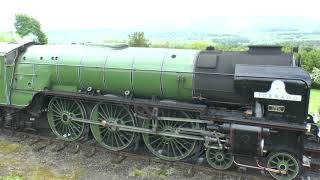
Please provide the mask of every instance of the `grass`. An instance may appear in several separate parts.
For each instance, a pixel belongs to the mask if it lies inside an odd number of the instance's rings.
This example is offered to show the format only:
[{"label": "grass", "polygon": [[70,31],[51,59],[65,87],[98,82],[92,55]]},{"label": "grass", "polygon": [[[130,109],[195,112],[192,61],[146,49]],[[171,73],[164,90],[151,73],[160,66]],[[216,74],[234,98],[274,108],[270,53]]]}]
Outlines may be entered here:
[{"label": "grass", "polygon": [[80,168],[71,169],[67,171],[63,172],[58,172],[54,167],[50,167],[45,166],[40,162],[38,158],[33,157],[29,158],[26,154],[29,154],[28,149],[26,146],[15,143],[5,140],[1,138],[0,141],[0,169],[2,173],[0,173],[0,180],[44,180],[42,179],[49,180],[76,180],[80,178],[82,171]]},{"label": "grass", "polygon": [[312,89],[311,92],[310,100],[309,105],[309,113],[312,114],[319,112],[320,108],[320,89]]},{"label": "grass", "polygon": [[4,140],[0,140],[0,153],[9,153],[18,151],[20,147],[18,144],[14,144]]},{"label": "grass", "polygon": [[18,174],[13,173],[7,176],[2,176],[1,175],[0,180],[23,180],[23,177],[22,176]]}]

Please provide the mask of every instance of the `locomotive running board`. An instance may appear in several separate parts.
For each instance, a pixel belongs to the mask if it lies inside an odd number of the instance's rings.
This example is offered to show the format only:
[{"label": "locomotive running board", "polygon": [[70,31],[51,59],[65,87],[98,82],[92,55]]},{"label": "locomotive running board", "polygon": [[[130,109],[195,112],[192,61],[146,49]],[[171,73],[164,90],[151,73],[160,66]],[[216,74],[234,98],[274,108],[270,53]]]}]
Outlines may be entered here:
[{"label": "locomotive running board", "polygon": [[207,106],[203,105],[188,103],[172,101],[168,102],[167,101],[151,100],[136,98],[132,98],[119,96],[115,96],[95,95],[81,94],[66,92],[57,92],[47,91],[43,91],[39,93],[50,96],[57,96],[69,98],[71,97],[73,98],[77,98],[87,100],[92,100],[100,102],[107,101],[113,103],[119,103],[129,105],[145,106],[149,106],[161,108],[176,109],[188,111],[199,112],[204,112],[207,110]]}]

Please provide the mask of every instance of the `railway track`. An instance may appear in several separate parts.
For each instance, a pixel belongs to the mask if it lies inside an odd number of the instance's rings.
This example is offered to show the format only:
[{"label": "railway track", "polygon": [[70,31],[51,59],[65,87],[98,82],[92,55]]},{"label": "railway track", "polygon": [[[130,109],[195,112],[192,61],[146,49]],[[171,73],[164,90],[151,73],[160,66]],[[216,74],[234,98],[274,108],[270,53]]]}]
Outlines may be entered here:
[{"label": "railway track", "polygon": [[[265,172],[242,168],[238,168],[234,167],[229,170],[222,171],[216,170],[210,167],[202,156],[195,158],[190,158],[186,160],[173,162],[171,161],[162,160],[147,153],[147,150],[141,147],[132,147],[133,152],[125,151],[117,152],[108,150],[104,148],[99,146],[93,139],[89,138],[83,138],[76,142],[68,142],[62,141],[50,133],[37,133],[25,131],[18,131],[5,129],[1,129],[0,135],[6,138],[14,138],[14,141],[18,143],[27,143],[27,145],[32,147],[33,151],[38,152],[43,150],[47,148],[54,152],[64,151],[68,151],[68,153],[76,154],[82,151],[85,157],[89,158],[97,154],[104,153],[108,153],[114,156],[111,163],[114,164],[120,164],[124,161],[128,159],[135,160],[143,160],[150,163],[158,163],[172,167],[178,167],[186,169],[185,176],[191,178],[195,175],[195,173],[200,171],[212,176],[216,179],[239,179],[244,180],[273,179],[269,176],[267,176]],[[305,173],[300,176],[300,179],[309,179],[307,180],[319,179],[320,175],[319,172],[310,171],[305,168]]]},{"label": "railway track", "polygon": [[195,173],[200,171],[213,176],[218,179],[226,179],[257,180],[262,178],[265,179],[272,179],[271,177],[263,176],[257,172],[250,171],[250,173],[244,169],[239,169],[233,168],[230,170],[222,171],[216,170],[210,167],[206,164],[205,158],[191,158],[184,161],[178,161],[174,162],[170,161],[162,160],[149,154],[145,153],[147,150],[140,148],[135,150],[135,152],[122,151],[120,152],[111,151],[99,146],[95,142],[90,139],[85,140],[83,139],[76,142],[63,142],[55,137],[56,136],[46,133],[36,134],[32,132],[26,132],[16,131],[5,129],[1,129],[0,135],[6,138],[14,138],[14,141],[18,143],[26,143],[27,145],[32,147],[33,151],[38,152],[43,150],[47,148],[54,152],[65,151],[76,154],[83,150],[84,156],[88,158],[100,153],[109,153],[115,157],[111,163],[120,164],[124,161],[128,159],[135,160],[142,160],[146,161],[150,163],[158,163],[169,166],[174,167],[180,167],[186,169],[185,175],[190,178],[194,176]]}]

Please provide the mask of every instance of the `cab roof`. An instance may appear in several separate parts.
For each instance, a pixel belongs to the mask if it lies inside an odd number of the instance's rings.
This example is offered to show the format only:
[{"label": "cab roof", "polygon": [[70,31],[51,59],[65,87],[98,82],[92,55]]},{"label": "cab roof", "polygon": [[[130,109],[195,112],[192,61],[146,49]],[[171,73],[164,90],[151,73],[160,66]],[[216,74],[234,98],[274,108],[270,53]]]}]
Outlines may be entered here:
[{"label": "cab roof", "polygon": [[18,48],[27,46],[33,44],[33,42],[0,42],[0,56],[4,55]]}]

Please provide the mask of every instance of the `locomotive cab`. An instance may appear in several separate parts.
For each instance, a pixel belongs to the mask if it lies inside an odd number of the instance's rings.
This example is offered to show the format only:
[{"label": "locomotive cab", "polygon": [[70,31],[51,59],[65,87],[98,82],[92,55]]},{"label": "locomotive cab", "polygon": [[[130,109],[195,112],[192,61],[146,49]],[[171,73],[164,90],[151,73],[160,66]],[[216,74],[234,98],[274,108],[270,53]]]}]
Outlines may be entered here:
[{"label": "locomotive cab", "polygon": [[5,90],[4,92],[5,87],[4,74],[4,63],[5,59],[4,61],[5,58],[3,53],[0,53],[0,90],[1,88],[0,95],[0,102],[5,102]]},{"label": "locomotive cab", "polygon": [[12,76],[12,71],[14,68],[14,63],[15,59],[17,56],[17,51],[16,49],[20,46],[17,44],[13,43],[7,44],[9,43],[1,43],[0,46],[0,90],[1,88],[0,95],[0,104],[9,104],[9,93],[8,93],[10,90],[8,86],[8,82],[10,84]]},{"label": "locomotive cab", "polygon": [[11,103],[10,98],[11,88],[13,80],[13,74],[15,70],[15,67],[16,61],[20,54],[24,52],[26,47],[31,45],[34,43],[32,42],[27,42],[25,43],[0,43],[0,90],[1,88],[0,95],[0,105],[10,105]]}]

